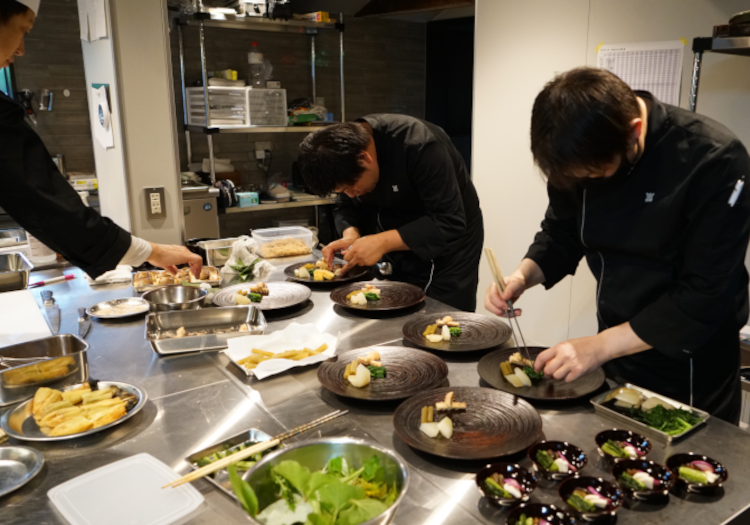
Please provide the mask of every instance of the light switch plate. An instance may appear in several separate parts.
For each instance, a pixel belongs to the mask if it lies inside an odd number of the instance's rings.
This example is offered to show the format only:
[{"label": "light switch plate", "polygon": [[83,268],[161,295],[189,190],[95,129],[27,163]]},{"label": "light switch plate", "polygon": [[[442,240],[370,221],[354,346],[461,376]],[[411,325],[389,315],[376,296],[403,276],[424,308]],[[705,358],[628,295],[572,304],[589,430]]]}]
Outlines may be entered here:
[{"label": "light switch plate", "polygon": [[144,188],[145,204],[147,216],[148,219],[164,219],[167,217],[164,187],[148,187]]}]

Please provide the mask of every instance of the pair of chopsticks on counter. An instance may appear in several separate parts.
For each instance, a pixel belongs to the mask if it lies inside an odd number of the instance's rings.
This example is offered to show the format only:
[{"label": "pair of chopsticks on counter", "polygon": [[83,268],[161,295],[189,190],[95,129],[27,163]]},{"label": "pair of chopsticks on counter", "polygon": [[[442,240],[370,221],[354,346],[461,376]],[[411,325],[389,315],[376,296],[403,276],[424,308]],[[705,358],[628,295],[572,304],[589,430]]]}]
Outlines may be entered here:
[{"label": "pair of chopsticks on counter", "polygon": [[[519,324],[518,319],[515,315],[511,315],[511,310],[515,310],[512,301],[508,299],[507,303],[510,308],[506,312],[516,345],[517,347],[521,342],[526,358],[532,361]],[[501,271],[494,252],[493,248],[485,248],[485,253],[499,294],[502,294],[506,288],[503,275]],[[516,330],[512,324],[514,319],[518,332],[517,336]]]},{"label": "pair of chopsticks on counter", "polygon": [[163,486],[162,488],[173,487],[177,487],[183,484],[191,482],[216,472],[256,454],[263,452],[278,445],[283,441],[301,433],[305,432],[348,414],[348,410],[338,410],[334,412],[288,431],[280,434],[268,441],[258,443],[196,470]]}]

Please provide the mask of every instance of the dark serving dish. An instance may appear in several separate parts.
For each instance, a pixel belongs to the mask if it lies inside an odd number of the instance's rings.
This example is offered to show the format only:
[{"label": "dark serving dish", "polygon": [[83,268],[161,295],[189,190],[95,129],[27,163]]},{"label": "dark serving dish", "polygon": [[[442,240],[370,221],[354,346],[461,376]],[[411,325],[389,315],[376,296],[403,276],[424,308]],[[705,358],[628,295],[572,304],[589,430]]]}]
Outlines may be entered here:
[{"label": "dark serving dish", "polygon": [[[477,473],[475,480],[478,487],[483,496],[492,504],[498,506],[511,506],[519,503],[528,501],[531,494],[537,487],[537,480],[533,473],[529,470],[516,464],[508,463],[497,463],[493,464],[489,464]],[[504,479],[511,478],[516,480],[521,487],[522,497],[518,498],[507,499],[493,494],[486,489],[484,481],[495,473],[500,474]]]},{"label": "dark serving dish", "polygon": [[[557,480],[561,480],[573,475],[580,471],[588,462],[587,456],[581,449],[567,442],[553,441],[543,441],[530,447],[528,451],[528,458],[532,461],[534,469],[547,479]],[[541,450],[550,450],[556,453],[560,452],[565,458],[576,470],[576,472],[563,473],[550,471],[542,467],[538,462],[536,458],[537,452]]]}]

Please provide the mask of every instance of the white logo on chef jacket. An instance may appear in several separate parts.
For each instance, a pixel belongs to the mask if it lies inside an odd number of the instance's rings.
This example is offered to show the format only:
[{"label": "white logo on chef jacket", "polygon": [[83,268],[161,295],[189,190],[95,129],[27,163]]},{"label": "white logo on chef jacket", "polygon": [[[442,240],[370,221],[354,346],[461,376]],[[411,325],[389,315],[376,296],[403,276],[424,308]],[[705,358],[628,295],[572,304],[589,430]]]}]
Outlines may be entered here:
[{"label": "white logo on chef jacket", "polygon": [[394,192],[398,192],[399,190],[398,185],[393,185],[392,187],[392,191]]},{"label": "white logo on chef jacket", "polygon": [[646,195],[645,200],[646,203],[650,203],[654,201],[653,200],[655,193],[648,193],[647,191]]}]

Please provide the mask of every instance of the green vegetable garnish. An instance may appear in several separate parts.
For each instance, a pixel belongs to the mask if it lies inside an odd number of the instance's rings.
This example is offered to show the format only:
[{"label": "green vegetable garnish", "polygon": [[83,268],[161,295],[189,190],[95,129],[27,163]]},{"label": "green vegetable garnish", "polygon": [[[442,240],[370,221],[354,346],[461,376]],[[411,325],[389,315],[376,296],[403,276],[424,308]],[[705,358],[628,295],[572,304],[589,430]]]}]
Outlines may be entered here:
[{"label": "green vegetable garnish", "polygon": [[602,451],[612,456],[620,458],[627,458],[629,457],[625,450],[612,440],[607,440],[607,442],[601,446]]},{"label": "green vegetable garnish", "polygon": [[706,475],[703,471],[686,466],[681,466],[678,470],[678,476],[683,479],[689,482],[704,485],[710,484]]},{"label": "green vegetable garnish", "polygon": [[[521,515],[516,523],[516,525],[533,525],[533,519],[531,518],[527,518],[526,514],[521,514]],[[531,520],[531,522],[528,521]]]},{"label": "green vegetable garnish", "polygon": [[460,336],[462,332],[460,327],[449,327],[450,334],[452,337],[456,337]]},{"label": "green vegetable garnish", "polygon": [[380,300],[380,295],[370,292],[364,293],[366,300],[371,301],[375,301]]},{"label": "green vegetable garnish", "polygon": [[701,421],[700,418],[687,411],[680,409],[668,409],[661,405],[658,405],[647,411],[636,408],[629,409],[627,413],[630,417],[651,427],[666,433],[672,436],[680,434],[690,429]]},{"label": "green vegetable garnish", "polygon": [[247,296],[250,300],[252,302],[261,302],[262,298],[262,295],[257,293],[250,292]]},{"label": "green vegetable garnish", "polygon": [[568,498],[567,502],[570,506],[574,508],[580,512],[593,512],[597,510],[595,506],[590,504],[577,494],[573,494]]},{"label": "green vegetable garnish", "polygon": [[237,468],[233,465],[227,466],[230,482],[234,492],[243,508],[250,516],[255,517],[258,512],[258,502],[257,497],[252,487],[237,474]]},{"label": "green vegetable garnish", "polygon": [[370,365],[370,366],[366,367],[370,370],[371,377],[374,378],[382,378],[386,377],[386,368],[384,367],[378,367]]},{"label": "green vegetable garnish", "polygon": [[541,450],[537,450],[536,457],[537,463],[541,466],[546,470],[555,471],[559,470],[555,464],[553,459],[547,451]]},{"label": "green vegetable garnish", "polygon": [[308,272],[310,276],[314,276],[314,273],[315,269],[313,268],[309,269],[308,268]]},{"label": "green vegetable garnish", "polygon": [[484,480],[485,487],[489,493],[506,499],[514,499],[512,495],[504,489],[505,488],[490,477],[489,477]]},{"label": "green vegetable garnish", "polygon": [[230,266],[233,270],[237,272],[239,276],[239,281],[244,282],[252,279],[255,277],[254,272],[254,268],[257,263],[261,261],[257,258],[254,262],[249,265],[244,264],[241,259],[238,259],[237,264],[233,266]]},{"label": "green vegetable garnish", "polygon": [[537,381],[543,379],[544,375],[543,371],[537,373],[533,367],[525,366],[523,369],[524,373],[533,381]]},{"label": "green vegetable garnish", "polygon": [[619,480],[623,486],[632,490],[637,491],[642,491],[646,489],[645,485],[638,481],[625,472],[620,475]]}]

